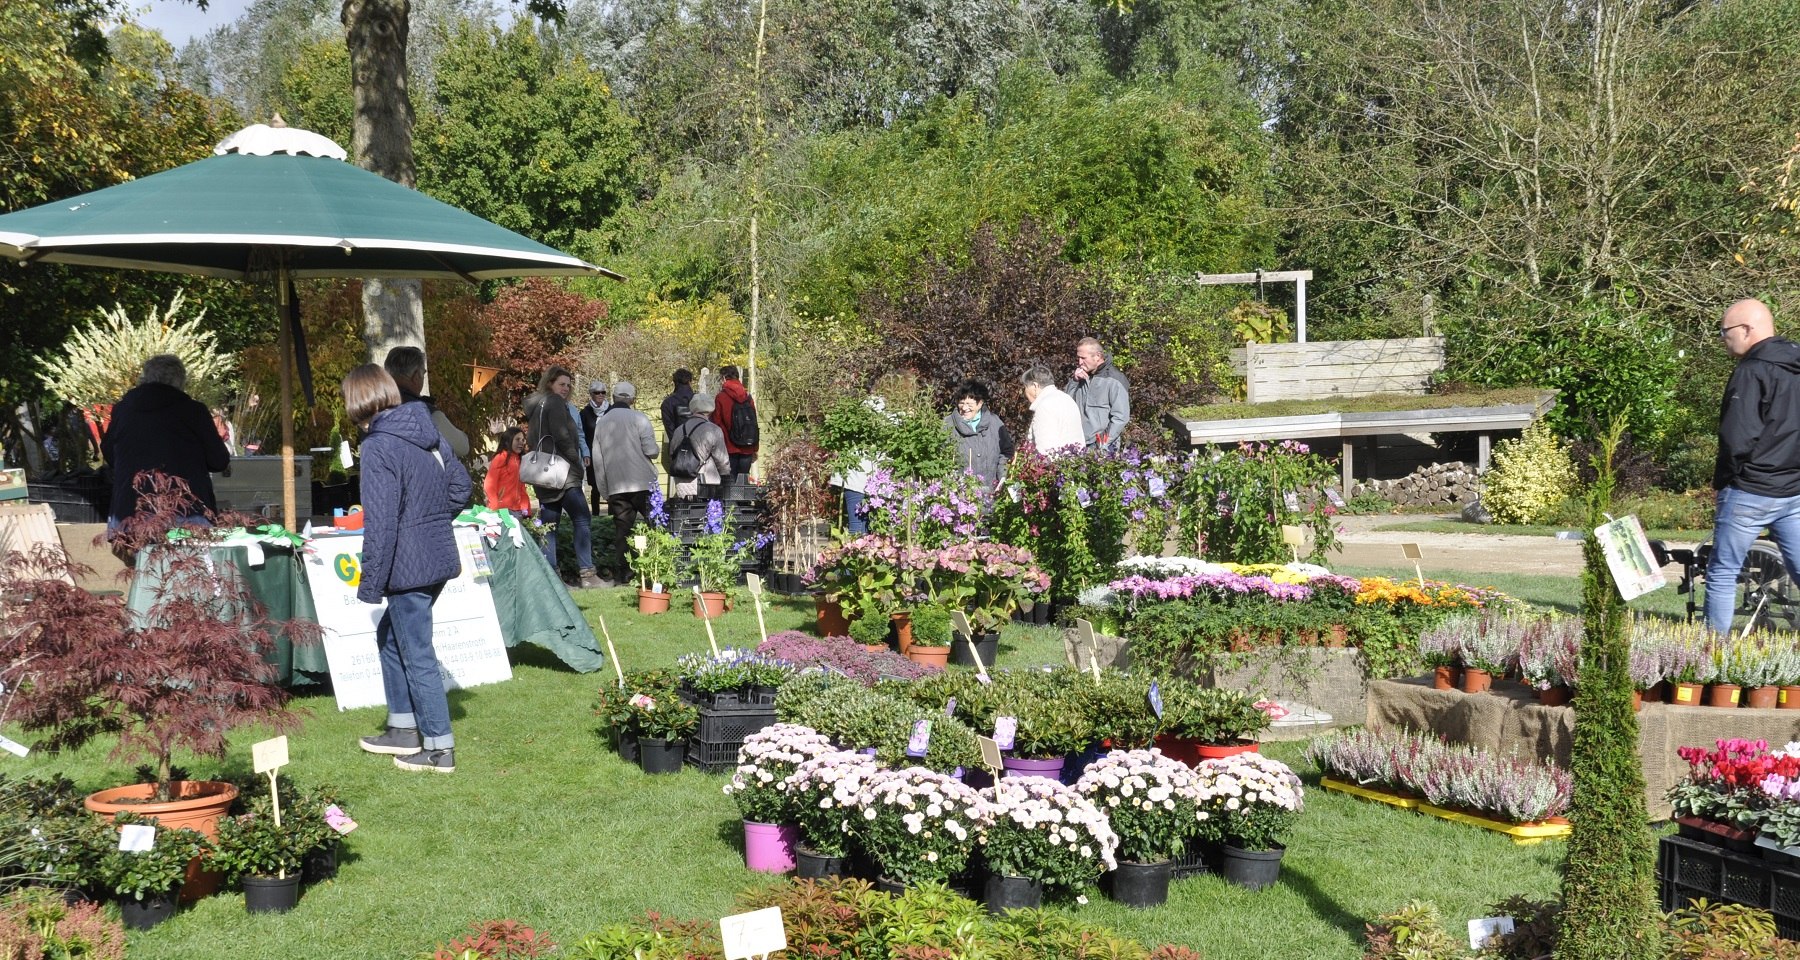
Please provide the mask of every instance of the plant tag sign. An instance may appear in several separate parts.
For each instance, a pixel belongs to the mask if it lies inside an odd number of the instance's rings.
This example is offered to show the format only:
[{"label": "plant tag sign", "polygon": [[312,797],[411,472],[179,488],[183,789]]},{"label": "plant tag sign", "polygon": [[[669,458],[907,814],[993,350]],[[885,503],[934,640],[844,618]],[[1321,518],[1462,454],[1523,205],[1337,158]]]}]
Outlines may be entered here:
[{"label": "plant tag sign", "polygon": [[995,724],[993,740],[997,743],[1000,750],[1004,751],[1013,749],[1016,737],[1017,723],[1016,717],[1008,716],[1000,716],[995,718]]},{"label": "plant tag sign", "polygon": [[0,748],[20,758],[24,758],[30,753],[29,748],[17,742],[0,735]]},{"label": "plant tag sign", "polygon": [[743,960],[754,957],[763,957],[787,947],[787,940],[779,906],[721,918],[720,922],[721,942],[726,960]]},{"label": "plant tag sign", "polygon": [[969,638],[973,637],[972,626],[965,612],[959,610],[950,612],[950,618],[953,629],[963,636]]},{"label": "plant tag sign", "polygon": [[156,832],[155,826],[143,824],[133,824],[120,827],[118,850],[129,852],[147,852],[153,848]]},{"label": "plant tag sign", "polygon": [[1148,702],[1156,717],[1160,719],[1164,713],[1164,705],[1158,682],[1152,680],[1148,692]]},{"label": "plant tag sign", "polygon": [[1346,503],[1339,491],[1334,487],[1327,487],[1324,491],[1326,498],[1334,507],[1341,509],[1345,507]]},{"label": "plant tag sign", "polygon": [[921,719],[915,723],[908,744],[907,755],[916,758],[923,758],[928,754],[931,729],[931,721],[927,719]]},{"label": "plant tag sign", "polygon": [[254,744],[252,748],[253,754],[253,770],[259,774],[268,773],[288,764],[289,760],[288,738],[284,735]]},{"label": "plant tag sign", "polygon": [[1296,550],[1304,545],[1304,533],[1301,527],[1294,525],[1282,525],[1281,534],[1284,545]]},{"label": "plant tag sign", "polygon": [[1610,572],[1622,599],[1629,601],[1666,585],[1666,578],[1652,556],[1648,541],[1636,516],[1626,516],[1596,527],[1593,534],[1601,546]]},{"label": "plant tag sign", "polygon": [[641,554],[647,551],[648,539],[646,535],[638,534],[633,537],[633,543],[637,552]]},{"label": "plant tag sign", "polygon": [[746,585],[749,592],[755,597],[760,597],[763,590],[763,582],[761,576],[754,574],[746,574]]},{"label": "plant tag sign", "polygon": [[345,835],[356,829],[358,824],[352,819],[336,804],[331,804],[325,809],[324,814],[327,825],[340,835]]},{"label": "plant tag sign", "polygon": [[998,771],[1003,767],[1002,749],[994,738],[982,736],[978,736],[978,741],[984,766],[991,770]]},{"label": "plant tag sign", "polygon": [[1418,562],[1423,560],[1423,555],[1420,546],[1416,543],[1404,543],[1401,545],[1404,558],[1411,561]]},{"label": "plant tag sign", "polygon": [[957,701],[955,697],[948,698],[944,707],[944,715],[948,718],[954,718]]},{"label": "plant tag sign", "polygon": [[1295,491],[1284,491],[1283,498],[1284,504],[1288,511],[1296,513],[1300,511],[1300,505],[1298,496]]},{"label": "plant tag sign", "polygon": [[1515,928],[1513,917],[1491,917],[1469,920],[1468,927],[1471,949],[1480,950],[1489,939],[1497,936],[1512,934]]}]

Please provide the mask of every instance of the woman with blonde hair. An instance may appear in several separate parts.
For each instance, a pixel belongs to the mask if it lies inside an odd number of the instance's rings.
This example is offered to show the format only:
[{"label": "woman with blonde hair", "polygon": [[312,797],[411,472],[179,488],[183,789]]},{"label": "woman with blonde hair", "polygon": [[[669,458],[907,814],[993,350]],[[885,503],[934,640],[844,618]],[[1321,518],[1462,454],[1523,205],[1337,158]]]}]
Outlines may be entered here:
[{"label": "woman with blonde hair", "polygon": [[360,739],[365,752],[393,755],[395,766],[407,771],[454,772],[454,746],[447,700],[433,643],[432,608],[445,583],[460,574],[461,560],[451,521],[469,500],[472,481],[422,403],[403,404],[397,384],[381,366],[367,363],[349,372],[342,384],[347,413],[364,434],[360,445],[363,540],[358,599],[371,604],[387,602],[377,628],[376,641],[388,713],[385,732]]}]

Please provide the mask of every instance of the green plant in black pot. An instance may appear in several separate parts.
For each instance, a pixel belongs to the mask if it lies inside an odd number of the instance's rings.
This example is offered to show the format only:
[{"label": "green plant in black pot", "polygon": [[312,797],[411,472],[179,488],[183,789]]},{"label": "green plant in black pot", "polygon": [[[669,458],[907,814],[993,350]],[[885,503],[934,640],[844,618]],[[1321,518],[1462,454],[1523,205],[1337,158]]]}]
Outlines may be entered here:
[{"label": "green plant in black pot", "polygon": [[282,822],[278,824],[266,799],[259,798],[248,813],[221,819],[218,828],[219,835],[208,861],[209,866],[231,878],[297,876],[306,853],[315,845],[316,836],[304,817],[294,817],[291,810],[284,809]]},{"label": "green plant in black pot", "polygon": [[949,646],[951,639],[951,620],[948,612],[941,607],[932,604],[916,607],[911,610],[912,631],[912,642],[914,646],[937,648]]},{"label": "green plant in black pot", "polygon": [[1205,688],[1177,679],[1165,679],[1160,686],[1165,706],[1164,727],[1171,734],[1203,743],[1227,745],[1251,739],[1270,725],[1270,716],[1256,705],[1255,698],[1243,692],[1219,688]]},{"label": "green plant in black pot", "polygon": [[119,826],[147,825],[157,829],[150,849],[135,851],[119,850],[119,832],[107,829],[100,841],[110,847],[100,853],[93,867],[94,885],[124,900],[142,901],[175,892],[184,878],[189,862],[204,855],[212,848],[205,835],[186,828],[164,829],[155,818],[121,812],[114,822]]}]

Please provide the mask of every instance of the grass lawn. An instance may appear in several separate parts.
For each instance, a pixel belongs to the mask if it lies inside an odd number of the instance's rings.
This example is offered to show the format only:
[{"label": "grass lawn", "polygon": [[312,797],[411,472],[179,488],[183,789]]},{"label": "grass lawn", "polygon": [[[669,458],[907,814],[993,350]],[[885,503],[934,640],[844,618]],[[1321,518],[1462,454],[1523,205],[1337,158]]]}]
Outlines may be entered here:
[{"label": "grass lawn", "polygon": [[[650,778],[616,759],[597,731],[591,693],[613,674],[576,675],[536,647],[515,649],[512,681],[451,693],[459,772],[449,776],[401,773],[387,759],[359,753],[354,739],[378,729],[384,715],[378,707],[339,713],[329,697],[300,698],[310,716],[290,740],[293,778],[336,785],[361,828],[349,838],[340,877],[306,892],[297,911],[282,916],[248,917],[237,894],[215,895],[152,931],[130,935],[132,960],[414,957],[464,930],[472,920],[519,918],[563,942],[651,909],[675,916],[714,917],[732,912],[734,892],[765,881],[742,868],[740,821],[719,777],[694,772]],[[1137,912],[1105,901],[1057,906],[1150,943],[1187,943],[1211,958],[1318,960],[1358,958],[1364,920],[1415,897],[1437,901],[1452,931],[1505,895],[1553,895],[1561,844],[1518,847],[1497,835],[1312,789],[1275,888],[1251,894],[1207,876],[1177,883],[1166,908]],[[707,648],[702,624],[683,612],[640,619],[629,590],[578,593],[590,619],[603,614],[626,668],[667,664],[680,654]],[[95,791],[124,781],[129,770],[96,744],[76,754],[0,757],[0,771],[10,775],[63,773]],[[1044,663],[1062,658],[1057,631],[1012,626],[1003,637],[1001,665]],[[1527,599],[1567,606],[1578,596],[1578,585],[1556,577],[1493,577],[1481,581]],[[755,614],[742,605],[718,623],[721,644],[755,641]],[[770,630],[803,626],[811,617],[810,603],[782,600],[768,614]],[[236,735],[225,770],[246,774],[255,730]],[[1300,744],[1269,744],[1269,753],[1293,764],[1314,787],[1318,776],[1300,761]],[[220,771],[212,761],[189,761],[190,772],[202,776]]]}]

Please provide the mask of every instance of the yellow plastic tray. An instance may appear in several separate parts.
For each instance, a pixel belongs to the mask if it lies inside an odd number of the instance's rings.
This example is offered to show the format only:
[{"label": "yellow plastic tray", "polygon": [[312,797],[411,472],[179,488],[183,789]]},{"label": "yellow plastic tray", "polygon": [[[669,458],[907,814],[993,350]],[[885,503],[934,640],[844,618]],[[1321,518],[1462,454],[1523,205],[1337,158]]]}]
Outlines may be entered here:
[{"label": "yellow plastic tray", "polygon": [[1516,845],[1530,845],[1540,843],[1545,840],[1566,838],[1573,830],[1567,823],[1546,823],[1514,824],[1462,812],[1439,808],[1418,799],[1399,796],[1378,788],[1365,787],[1324,778],[1321,785],[1328,791],[1344,793],[1360,798],[1426,814],[1447,820],[1474,826],[1507,835]]}]

